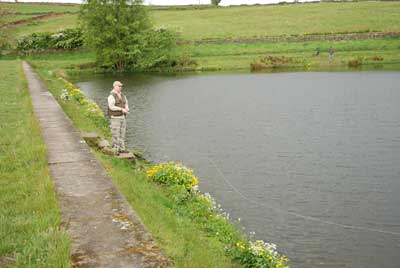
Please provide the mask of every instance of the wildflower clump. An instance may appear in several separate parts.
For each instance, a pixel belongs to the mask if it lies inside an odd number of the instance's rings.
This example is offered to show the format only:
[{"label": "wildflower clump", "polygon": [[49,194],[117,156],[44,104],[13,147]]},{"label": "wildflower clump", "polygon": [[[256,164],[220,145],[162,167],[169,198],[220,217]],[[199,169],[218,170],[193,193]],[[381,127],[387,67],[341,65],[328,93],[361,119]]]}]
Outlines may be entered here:
[{"label": "wildflower clump", "polygon": [[94,102],[91,100],[86,100],[84,104],[87,106],[86,113],[88,116],[93,117],[91,116],[97,117],[104,118],[104,114],[100,107]]},{"label": "wildflower clump", "polygon": [[84,94],[83,93],[80,89],[76,88],[75,88],[70,91],[70,95],[77,101],[81,104],[85,104],[83,102],[85,98]]},{"label": "wildflower clump", "polygon": [[179,185],[184,187],[187,191],[191,191],[195,190],[198,183],[198,178],[193,174],[193,170],[186,167],[182,163],[168,162],[166,163],[161,163],[152,167],[151,169],[147,171],[147,176],[154,181],[161,184],[172,185]]},{"label": "wildflower clump", "polygon": [[278,253],[275,244],[265,242],[261,240],[252,241],[242,235],[230,221],[229,213],[223,211],[221,207],[209,193],[202,194],[198,189],[198,178],[193,174],[193,170],[186,167],[180,163],[170,162],[164,162],[154,166],[146,172],[147,177],[153,181],[160,184],[169,186],[166,191],[175,202],[174,206],[180,215],[186,215],[199,225],[208,234],[212,235],[225,245],[226,253],[241,263],[244,268],[289,268],[288,260],[285,256]]},{"label": "wildflower clump", "polygon": [[72,83],[68,81],[61,77],[57,78],[62,81],[65,87],[62,91],[60,98],[64,101],[75,100],[82,108],[85,115],[89,118],[97,125],[103,128],[105,128],[107,124],[102,110],[96,103],[89,99],[87,99],[84,93]]},{"label": "wildflower clump", "polygon": [[244,268],[289,268],[289,261],[287,257],[277,252],[277,248],[275,244],[269,243],[262,240],[256,240],[255,242],[249,241],[240,241],[236,243],[234,250],[234,254],[238,260],[242,263]]},{"label": "wildflower clump", "polygon": [[60,97],[62,100],[67,101],[69,100],[69,96],[70,97],[67,89],[63,89],[61,94]]}]

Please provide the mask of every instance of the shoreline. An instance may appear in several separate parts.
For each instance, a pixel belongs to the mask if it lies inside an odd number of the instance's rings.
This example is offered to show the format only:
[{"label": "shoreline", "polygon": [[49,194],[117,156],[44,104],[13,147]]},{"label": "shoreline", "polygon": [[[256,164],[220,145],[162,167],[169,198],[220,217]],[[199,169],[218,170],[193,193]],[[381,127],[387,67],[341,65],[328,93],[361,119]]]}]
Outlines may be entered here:
[{"label": "shoreline", "polygon": [[[250,241],[234,223],[230,221],[229,216],[218,212],[214,199],[198,192],[194,192],[188,196],[174,188],[164,186],[151,181],[145,172],[157,166],[138,160],[134,166],[128,161],[109,156],[92,147],[91,150],[136,212],[168,258],[172,260],[174,267],[196,268],[201,267],[214,267],[219,268],[239,267],[237,263],[254,258],[275,258],[271,267],[286,267],[288,260],[283,254],[271,255],[267,248],[269,244],[261,240]],[[81,101],[81,93],[78,94],[73,84],[49,71],[35,67],[35,70],[71,120],[75,127],[81,131],[93,131],[106,138],[109,130],[100,128],[102,119],[93,121],[92,119],[86,116],[86,103],[91,100]],[[255,242],[257,246],[265,247],[265,256],[252,255],[251,250]],[[69,87],[73,96],[68,100],[63,100],[61,96],[64,87]],[[188,255],[187,249],[188,247],[194,250]],[[79,102],[75,97],[79,97]],[[170,222],[174,222],[170,227]],[[184,233],[185,238],[181,238]]]},{"label": "shoreline", "polygon": [[[371,70],[400,70],[400,55],[398,45],[400,38],[385,38],[383,39],[370,39],[332,42],[326,41],[286,42],[272,43],[218,44],[206,44],[194,46],[178,46],[174,52],[178,58],[170,63],[175,66],[153,68],[145,70],[125,71],[125,73],[190,73],[251,72],[252,65],[261,66],[261,68],[253,68],[253,71],[262,72],[315,71],[348,71]],[[20,56],[13,54],[6,55],[1,58],[5,60],[21,57],[28,60],[37,65],[65,75],[80,73],[119,73],[114,71],[97,68],[94,53],[86,49],[71,50],[56,50],[31,53]],[[335,50],[334,58],[329,60],[327,50],[332,46]],[[315,55],[319,48],[321,54]]]}]

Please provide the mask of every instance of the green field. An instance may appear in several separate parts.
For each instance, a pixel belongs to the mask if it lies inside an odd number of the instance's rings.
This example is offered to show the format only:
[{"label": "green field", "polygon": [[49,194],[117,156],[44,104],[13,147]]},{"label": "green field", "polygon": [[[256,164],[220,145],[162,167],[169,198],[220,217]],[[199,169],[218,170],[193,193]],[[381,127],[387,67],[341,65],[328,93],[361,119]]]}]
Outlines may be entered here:
[{"label": "green field", "polygon": [[183,38],[189,40],[252,37],[296,35],[330,33],[377,31],[387,32],[400,30],[400,2],[363,2],[359,3],[323,3],[287,5],[253,6],[230,7],[199,10],[176,10],[154,11],[152,13],[154,23],[159,26],[163,25],[180,31]]},{"label": "green field", "polygon": [[64,12],[78,12],[80,7],[78,6],[80,5],[54,4],[49,4],[27,3],[20,4],[2,2],[0,4],[0,8],[3,8],[13,12],[23,13],[27,14],[28,13],[40,13],[57,12],[55,13]]},{"label": "green field", "polygon": [[11,23],[9,22],[14,22],[22,20],[24,20],[37,17],[37,15],[32,15],[28,14],[20,15],[9,14],[7,15],[3,15],[2,20],[0,26],[4,24]]},{"label": "green field", "polygon": [[[32,3],[17,4],[11,3],[0,3],[1,14],[0,26],[8,23],[21,21],[22,20],[30,19],[29,21],[16,25],[9,26],[8,30],[14,40],[10,42],[14,44],[17,38],[37,32],[53,32],[68,28],[76,27],[77,23],[77,14],[69,14],[79,12],[79,5],[42,4]],[[46,18],[39,18],[39,16],[47,15],[50,14],[55,14]]]},{"label": "green field", "polygon": [[[155,10],[151,11],[153,21],[156,26],[165,26],[177,30],[183,39],[188,40],[264,37],[269,36],[280,36],[314,34],[322,34],[375,31],[384,32],[400,31],[400,2],[358,2],[354,3],[321,3],[290,5],[275,5],[230,7],[195,9],[175,9]],[[38,25],[20,26],[14,30],[18,36],[26,35],[38,31],[56,31],[62,28],[76,27],[77,15],[65,15],[60,17],[42,21]],[[24,13],[35,12],[46,12],[50,11],[61,12],[69,11],[74,12],[79,11],[79,6],[75,5],[68,6],[23,4],[6,4],[2,3],[1,7]]]},{"label": "green field", "polygon": [[26,24],[19,26],[12,30],[13,36],[15,37],[19,37],[27,35],[38,32],[54,32],[69,28],[73,28],[77,26],[77,16],[79,15],[73,14],[66,14],[60,16],[52,17],[45,20],[39,20]]},{"label": "green field", "polygon": [[65,268],[69,267],[69,239],[64,232],[60,231],[60,215],[53,184],[47,164],[46,149],[41,134],[38,122],[33,114],[31,99],[20,61],[3,61],[0,64],[0,166],[0,267],[32,267]]},{"label": "green field", "polygon": [[[290,5],[248,6],[216,8],[205,7],[201,9],[189,8],[168,8],[161,10],[152,10],[151,15],[156,26],[166,26],[174,28],[180,32],[180,36],[186,40],[223,39],[231,38],[235,39],[271,36],[281,36],[319,34],[378,31],[385,32],[400,31],[400,2],[359,2],[355,3],[321,3]],[[185,45],[177,47],[176,54],[191,58],[196,64],[185,69],[188,70],[216,70],[249,69],[250,63],[255,62],[268,55],[286,56],[295,59],[299,68],[304,63],[313,68],[336,65],[347,67],[348,61],[356,57],[363,58],[363,64],[378,64],[369,58],[378,57],[384,58],[379,64],[400,64],[400,38],[383,38],[381,39],[350,40],[344,41],[301,41],[279,42],[248,42],[213,44]],[[11,30],[15,38],[36,32],[49,31],[53,32],[65,28],[76,27],[78,14],[66,14],[61,16],[17,26]],[[96,61],[93,54],[81,53],[78,58],[68,53],[61,57],[52,55],[43,57],[39,60],[41,64],[53,65],[60,69],[74,65],[87,63]],[[335,61],[328,62],[326,52],[331,45],[336,50]],[[321,56],[317,58],[312,56],[317,48],[321,48]],[[66,6],[72,10],[77,6]]]}]

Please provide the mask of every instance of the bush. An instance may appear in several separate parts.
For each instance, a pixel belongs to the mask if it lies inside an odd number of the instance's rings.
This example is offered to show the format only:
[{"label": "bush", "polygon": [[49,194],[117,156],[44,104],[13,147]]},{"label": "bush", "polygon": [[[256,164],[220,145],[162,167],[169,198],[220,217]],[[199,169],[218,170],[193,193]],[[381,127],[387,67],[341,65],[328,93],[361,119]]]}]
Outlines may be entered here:
[{"label": "bush", "polygon": [[259,71],[268,67],[267,66],[265,63],[261,62],[255,62],[250,64],[251,71]]},{"label": "bush", "polygon": [[74,29],[68,29],[54,33],[47,32],[41,33],[34,33],[28,36],[23,37],[17,41],[17,50],[24,52],[32,50],[34,51],[38,50],[55,49],[72,49],[79,48],[83,46],[83,35],[81,29],[76,28]]},{"label": "bush", "polygon": [[373,61],[382,61],[385,59],[383,57],[379,56],[375,56],[371,58]]},{"label": "bush", "polygon": [[291,63],[294,61],[290,58],[288,58],[284,56],[275,56],[269,55],[261,60],[261,62],[267,64],[265,65],[275,66],[284,65],[290,63]]},{"label": "bush", "polygon": [[259,71],[268,68],[276,68],[284,66],[293,65],[300,65],[300,64],[307,68],[309,68],[309,63],[304,59],[301,61],[290,58],[283,56],[274,56],[271,55],[264,57],[260,60],[250,64],[251,71]]},{"label": "bush", "polygon": [[198,181],[197,177],[193,174],[193,170],[186,167],[180,163],[170,162],[167,163],[163,163],[156,165],[151,169],[147,171],[147,176],[154,181],[158,183],[173,186],[180,185],[178,186],[183,186],[185,190],[189,192],[197,188]]},{"label": "bush", "polygon": [[211,0],[211,3],[216,6],[218,6],[221,1],[222,0]]},{"label": "bush", "polygon": [[77,28],[73,29],[68,29],[64,30],[52,35],[53,47],[53,48],[58,49],[70,49],[79,48],[83,46],[83,34],[81,29]]},{"label": "bush", "polygon": [[348,62],[348,66],[352,68],[356,68],[361,66],[363,61],[363,58],[352,58],[354,59],[350,59]]},{"label": "bush", "polygon": [[233,253],[236,259],[240,260],[244,268],[289,268],[288,264],[289,260],[283,255],[279,254],[276,250],[276,245],[268,243],[262,240],[256,240],[255,242],[249,241],[240,241],[236,243]]}]

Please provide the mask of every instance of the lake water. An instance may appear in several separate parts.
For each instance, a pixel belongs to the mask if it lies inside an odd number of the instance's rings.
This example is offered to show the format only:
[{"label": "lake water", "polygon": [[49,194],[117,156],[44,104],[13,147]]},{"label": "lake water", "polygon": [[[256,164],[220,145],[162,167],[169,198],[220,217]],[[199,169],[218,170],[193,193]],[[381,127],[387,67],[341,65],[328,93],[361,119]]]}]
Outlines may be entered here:
[{"label": "lake water", "polygon": [[154,75],[137,75],[80,79],[78,86],[91,98],[97,101],[104,108],[113,80],[119,79],[125,84],[124,91],[130,101],[131,113],[128,118],[128,147],[140,149],[146,157],[157,162],[169,160],[181,161],[186,165],[193,168],[200,179],[200,190],[210,192],[235,221],[239,218],[247,233],[254,230],[256,238],[276,243],[279,250],[287,255],[295,268],[321,267],[382,268],[400,268],[400,72],[329,72],[321,73],[229,74],[170,76]]}]

